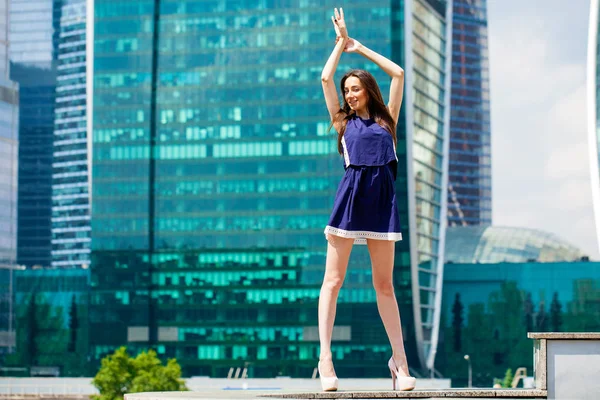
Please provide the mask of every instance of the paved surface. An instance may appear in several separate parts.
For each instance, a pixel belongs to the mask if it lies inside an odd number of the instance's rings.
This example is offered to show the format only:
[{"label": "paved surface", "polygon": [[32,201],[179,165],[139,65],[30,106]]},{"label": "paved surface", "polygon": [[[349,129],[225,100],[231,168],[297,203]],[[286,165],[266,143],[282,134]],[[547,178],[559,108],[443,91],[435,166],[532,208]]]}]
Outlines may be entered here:
[{"label": "paved surface", "polygon": [[[547,399],[546,391],[533,389],[446,389],[442,390],[416,390],[408,392],[392,391],[349,391],[327,392],[302,392],[283,390],[270,391],[260,390],[204,390],[192,392],[170,392],[140,393],[126,395],[126,400],[192,400],[196,399],[211,400],[231,399],[242,400],[250,399],[255,400],[286,399],[393,399],[401,398],[406,399],[435,399],[442,398],[446,400],[458,400],[467,398],[488,399]],[[88,400],[88,396],[48,395],[0,395],[0,400]]]},{"label": "paved surface", "polygon": [[[321,390],[319,380],[284,377],[272,378],[230,379],[202,377],[194,377],[184,379],[188,389],[193,392],[211,393],[215,397],[222,391],[226,393],[240,393],[245,390],[251,393],[279,391],[312,392],[317,392]],[[0,396],[4,394],[67,395],[87,395],[98,394],[98,390],[92,385],[92,378],[0,378]],[[354,379],[340,378],[340,389],[348,391],[373,391],[390,390],[392,387],[390,378],[382,379]],[[442,389],[449,388],[451,384],[450,379],[417,379],[417,389]]]},{"label": "paved surface", "polygon": [[[240,400],[303,399],[324,399],[331,398],[346,399],[357,398],[368,399],[397,398],[414,399],[437,398],[451,399],[470,398],[489,399],[510,398],[533,399],[546,398],[546,392],[529,389],[503,390],[481,389],[450,389],[450,379],[417,379],[417,389],[411,392],[391,392],[391,379],[339,379],[340,391],[322,393],[318,379],[294,379],[287,377],[268,379],[219,379],[203,377],[194,377],[185,380],[190,392],[144,393],[126,395],[128,400],[154,400],[199,399],[210,400],[235,399]],[[0,378],[0,400],[10,399],[49,400],[89,400],[87,396],[98,392],[91,384],[91,378]]]},{"label": "paved surface", "polygon": [[326,392],[310,392],[278,391],[269,393],[265,391],[258,391],[252,394],[252,390],[221,392],[208,391],[198,392],[181,392],[147,393],[129,394],[125,396],[125,400],[173,400],[208,399],[334,399],[395,399],[399,398],[408,399],[430,399],[443,398],[448,400],[453,399],[475,398],[480,399],[496,399],[500,398],[509,399],[547,399],[546,391],[531,389],[445,389],[443,390],[416,390],[407,392],[395,391],[348,391]]}]

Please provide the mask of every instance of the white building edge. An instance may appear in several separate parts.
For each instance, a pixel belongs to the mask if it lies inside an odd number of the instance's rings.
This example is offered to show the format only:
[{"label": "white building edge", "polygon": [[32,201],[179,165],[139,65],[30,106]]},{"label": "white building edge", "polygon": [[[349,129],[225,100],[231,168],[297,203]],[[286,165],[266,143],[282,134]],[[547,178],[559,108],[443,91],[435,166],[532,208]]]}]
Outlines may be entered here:
[{"label": "white building edge", "polygon": [[600,225],[600,172],[598,159],[600,155],[598,142],[599,138],[600,129],[598,118],[598,103],[597,99],[598,93],[597,71],[599,54],[598,47],[599,0],[590,0],[588,44],[587,87],[587,105],[588,131],[590,171],[591,187],[597,243],[600,250],[600,232],[598,228]]}]

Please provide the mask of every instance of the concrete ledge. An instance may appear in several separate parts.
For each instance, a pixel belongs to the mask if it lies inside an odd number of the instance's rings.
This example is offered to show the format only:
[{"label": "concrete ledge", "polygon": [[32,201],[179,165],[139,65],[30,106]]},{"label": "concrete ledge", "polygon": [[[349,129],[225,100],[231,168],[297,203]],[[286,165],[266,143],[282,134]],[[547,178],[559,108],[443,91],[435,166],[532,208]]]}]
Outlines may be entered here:
[{"label": "concrete ledge", "polygon": [[541,390],[546,390],[549,399],[564,399],[597,400],[600,389],[600,338],[600,332],[530,332],[527,337],[534,340],[534,373],[536,389]]},{"label": "concrete ledge", "polygon": [[7,394],[0,394],[0,400],[90,400],[90,396],[86,395],[73,395],[65,394],[67,395],[55,394]]},{"label": "concrete ledge", "polygon": [[561,340],[600,340],[600,332],[537,332],[528,332],[528,338],[533,339],[538,339]]}]

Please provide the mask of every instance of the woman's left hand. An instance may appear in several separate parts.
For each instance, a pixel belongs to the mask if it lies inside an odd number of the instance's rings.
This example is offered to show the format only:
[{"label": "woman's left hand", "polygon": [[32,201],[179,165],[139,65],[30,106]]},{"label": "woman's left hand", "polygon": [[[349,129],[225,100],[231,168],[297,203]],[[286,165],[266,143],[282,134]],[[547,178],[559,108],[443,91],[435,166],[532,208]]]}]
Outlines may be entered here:
[{"label": "woman's left hand", "polygon": [[351,53],[356,52],[361,48],[362,44],[356,40],[351,38],[348,38],[346,45],[344,49],[344,52]]},{"label": "woman's left hand", "polygon": [[332,20],[336,34],[336,43],[340,38],[344,39],[348,39],[348,33],[344,16],[343,8],[338,9],[336,7],[334,10],[334,17],[332,17]]}]

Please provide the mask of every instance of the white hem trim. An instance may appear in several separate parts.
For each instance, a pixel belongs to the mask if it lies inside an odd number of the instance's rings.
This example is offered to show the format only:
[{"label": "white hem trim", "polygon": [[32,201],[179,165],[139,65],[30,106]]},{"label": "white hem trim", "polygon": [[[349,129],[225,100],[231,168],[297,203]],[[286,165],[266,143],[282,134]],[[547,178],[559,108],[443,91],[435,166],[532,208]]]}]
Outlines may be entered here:
[{"label": "white hem trim", "polygon": [[348,152],[344,136],[342,136],[342,140],[341,141],[343,148],[344,158],[345,162],[345,166],[348,167],[350,165],[350,161]]},{"label": "white hem trim", "polygon": [[361,231],[350,231],[337,228],[327,225],[324,231],[324,235],[330,234],[341,237],[346,238],[354,238],[354,244],[359,244],[366,245],[367,243],[366,239],[382,240],[393,241],[398,241],[402,240],[402,234],[398,232],[383,232]]}]

